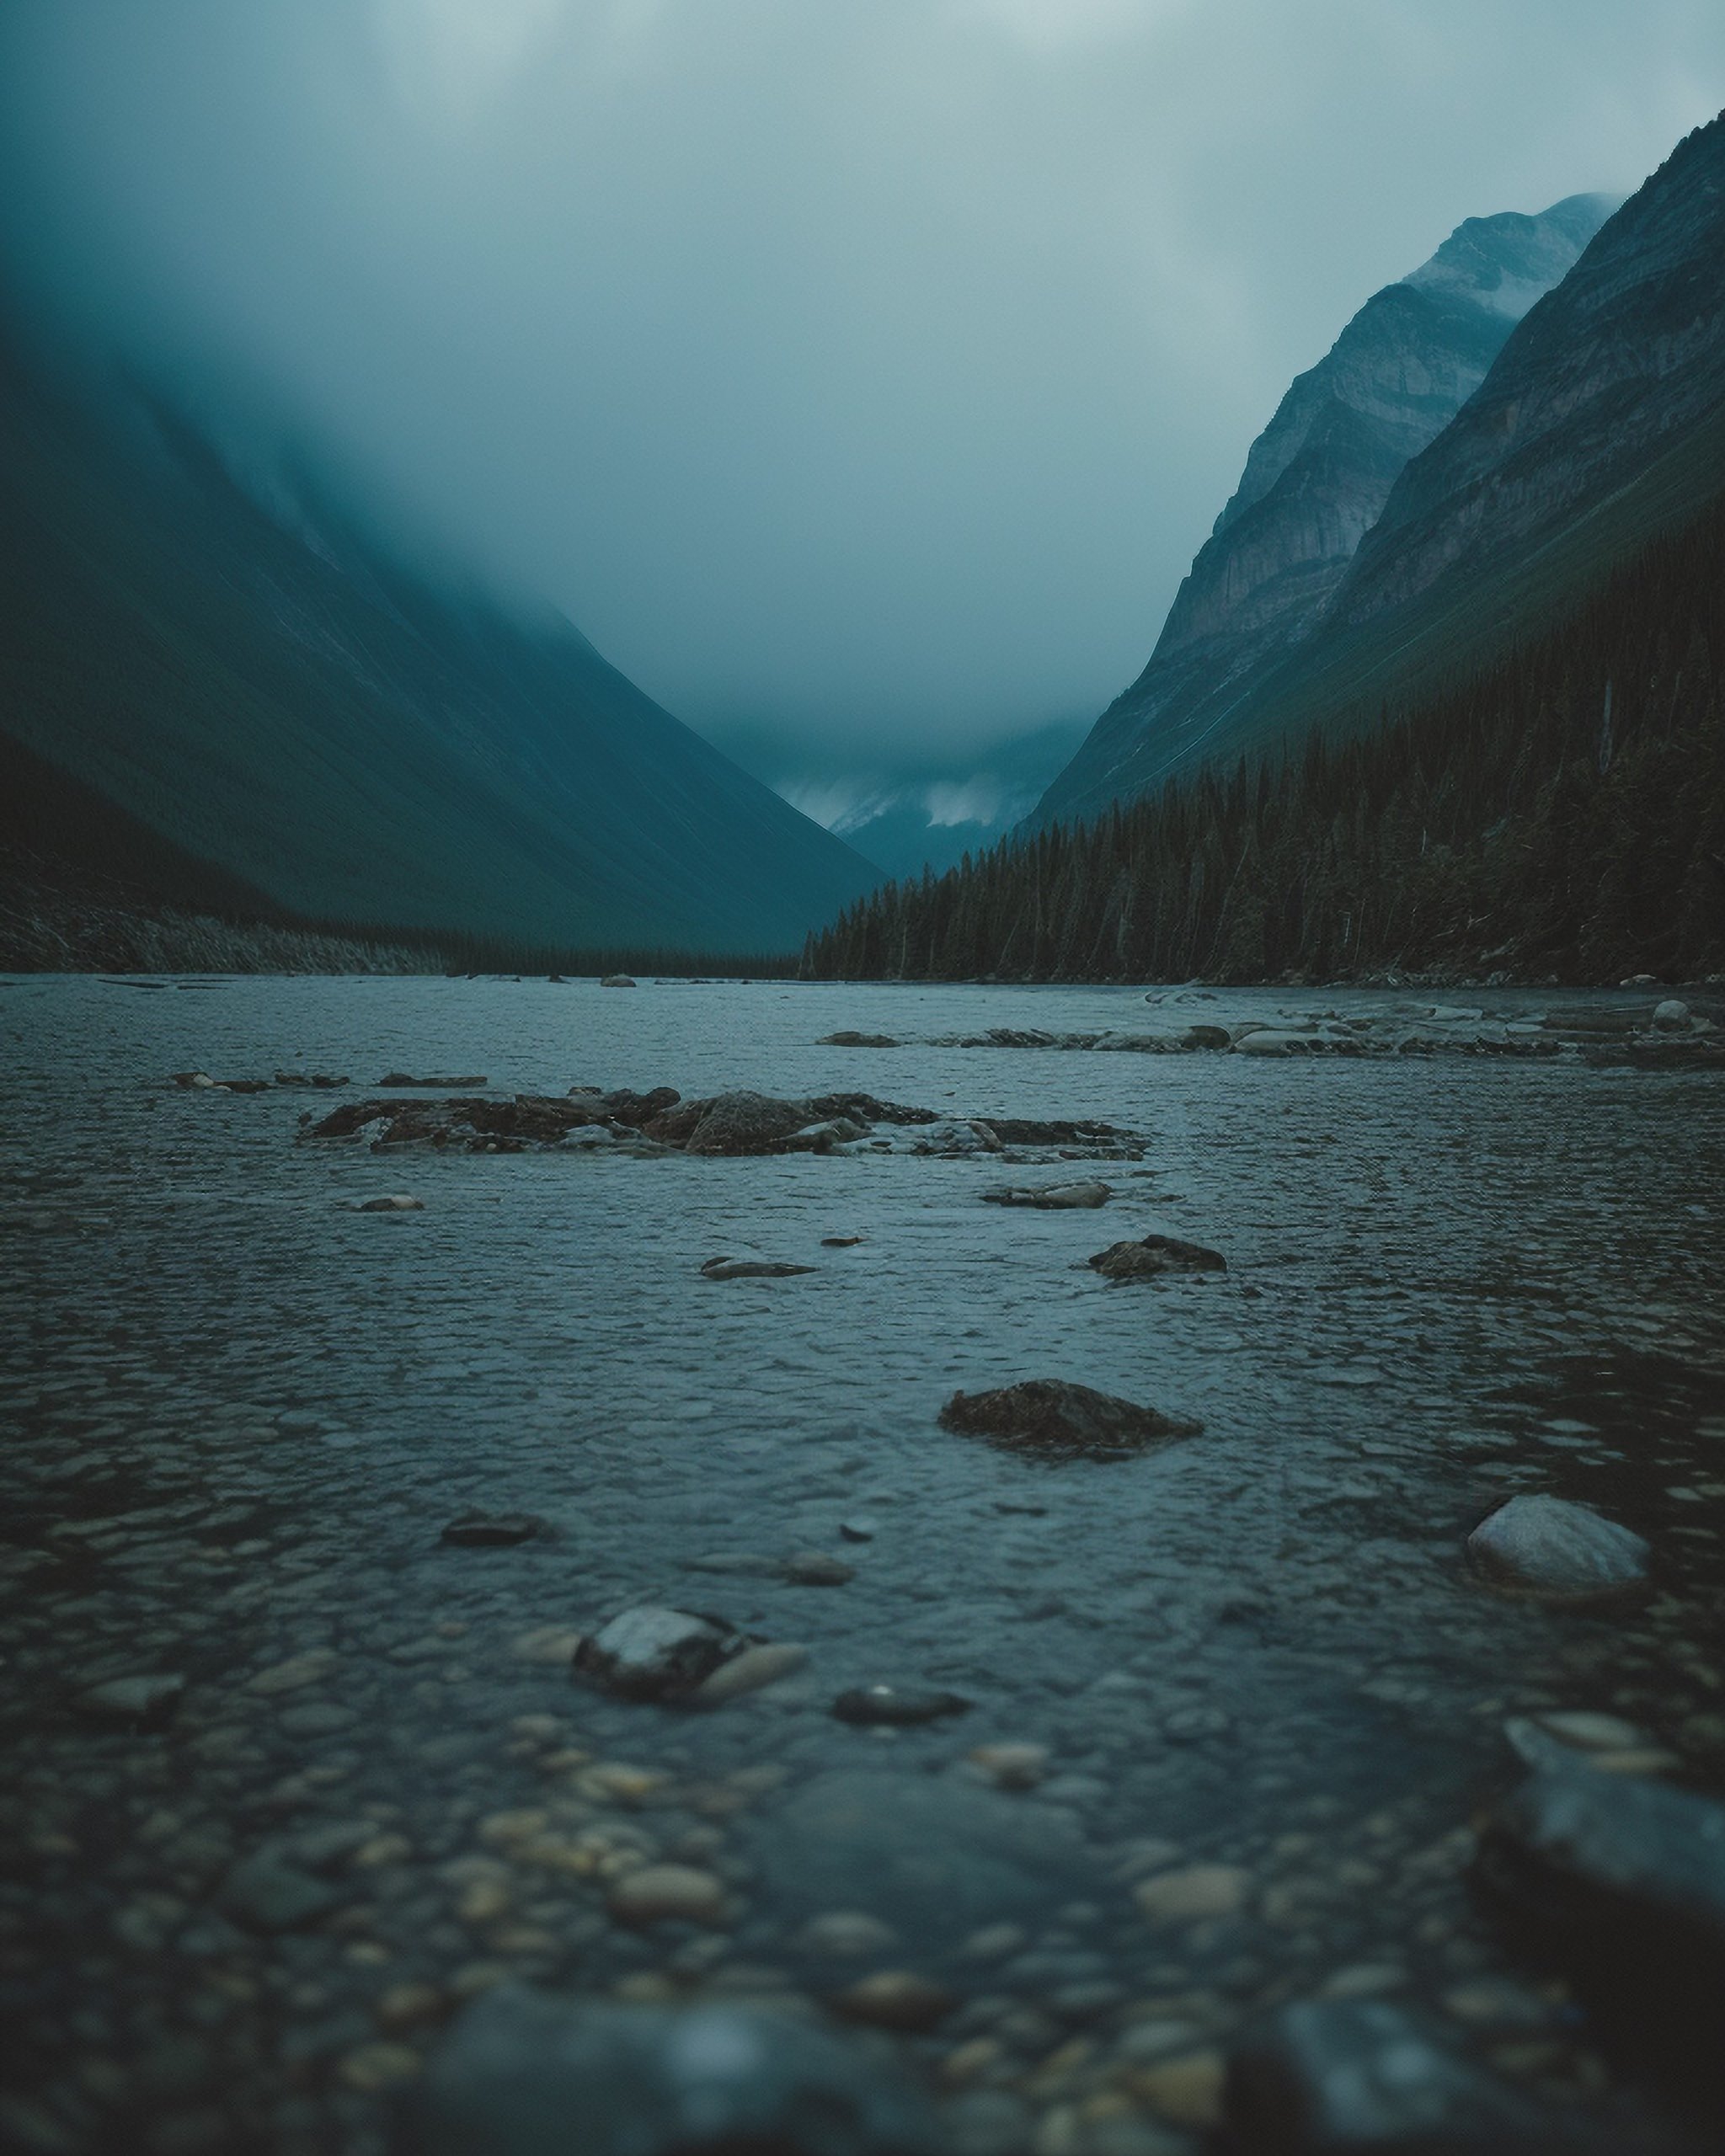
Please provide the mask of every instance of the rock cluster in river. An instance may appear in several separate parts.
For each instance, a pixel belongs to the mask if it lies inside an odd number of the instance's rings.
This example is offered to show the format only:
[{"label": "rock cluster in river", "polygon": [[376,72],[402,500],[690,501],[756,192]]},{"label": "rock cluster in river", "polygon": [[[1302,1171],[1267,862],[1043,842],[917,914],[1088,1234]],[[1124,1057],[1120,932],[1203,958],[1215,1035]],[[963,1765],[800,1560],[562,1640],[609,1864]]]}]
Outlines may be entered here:
[{"label": "rock cluster in river", "polygon": [[944,1156],[1001,1154],[1009,1148],[1055,1149],[1059,1158],[1139,1158],[1141,1143],[1133,1133],[1107,1125],[1045,1119],[953,1118],[856,1092],[792,1100],[744,1091],[686,1101],[673,1088],[658,1087],[647,1093],[578,1087],[563,1095],[362,1100],[349,1102],[300,1132],[302,1141],[354,1140],[369,1136],[375,1150],[415,1146],[498,1154],[542,1150],[618,1150],[726,1157],[807,1153],[889,1152]]}]

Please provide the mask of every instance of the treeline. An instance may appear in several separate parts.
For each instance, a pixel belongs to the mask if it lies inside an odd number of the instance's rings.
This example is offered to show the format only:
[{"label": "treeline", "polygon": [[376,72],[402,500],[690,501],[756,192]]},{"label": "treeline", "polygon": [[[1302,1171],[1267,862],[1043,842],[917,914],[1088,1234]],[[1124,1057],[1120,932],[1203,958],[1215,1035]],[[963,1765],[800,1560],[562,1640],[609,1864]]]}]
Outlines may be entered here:
[{"label": "treeline", "polygon": [[1083,828],[1012,836],[945,875],[884,886],[807,942],[801,968],[805,978],[1288,980],[1411,975],[1614,983],[1635,972],[1689,980],[1725,970],[1725,495],[1692,525],[1651,545],[1568,615],[1465,685],[1412,711],[1314,732],[1289,756],[1170,785]]}]

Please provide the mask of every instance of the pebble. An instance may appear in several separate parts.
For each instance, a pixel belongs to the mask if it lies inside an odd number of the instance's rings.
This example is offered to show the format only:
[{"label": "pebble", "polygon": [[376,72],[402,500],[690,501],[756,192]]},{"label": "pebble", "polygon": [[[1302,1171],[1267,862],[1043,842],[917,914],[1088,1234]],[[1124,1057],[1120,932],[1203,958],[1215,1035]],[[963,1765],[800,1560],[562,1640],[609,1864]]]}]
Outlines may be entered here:
[{"label": "pebble", "polygon": [[972,1703],[959,1695],[945,1691],[900,1689],[884,1683],[844,1691],[835,1700],[830,1711],[837,1720],[857,1726],[877,1726],[921,1725],[969,1711]]},{"label": "pebble", "polygon": [[898,1933],[873,1916],[863,1912],[836,1911],[820,1914],[809,1920],[799,1935],[798,1943],[804,1952],[835,1959],[862,1959],[889,1952],[897,1945]]},{"label": "pebble", "polygon": [[797,1644],[761,1644],[748,1646],[720,1665],[689,1694],[693,1705],[715,1706],[766,1688],[799,1670],[808,1660],[808,1649]]},{"label": "pebble", "polygon": [[75,1711],[86,1719],[114,1724],[153,1727],[169,1718],[185,1690],[186,1678],[175,1673],[113,1678],[83,1689],[74,1695],[72,1704]]},{"label": "pebble", "polygon": [[365,2045],[344,2055],[338,2069],[340,2079],[348,2087],[362,2094],[375,2095],[409,2082],[420,2072],[421,2063],[418,2052],[403,2044],[379,2041]]},{"label": "pebble", "polygon": [[1210,2130],[1221,2123],[1227,2063],[1219,2049],[1205,2048],[1135,2069],[1130,2076],[1130,2089],[1159,2117],[1178,2126]]},{"label": "pebble", "polygon": [[442,1528],[439,1541],[446,1545],[465,1548],[493,1548],[513,1546],[546,1534],[547,1524],[537,1515],[512,1513],[493,1514],[474,1512],[462,1515]]},{"label": "pebble", "polygon": [[782,1577],[790,1584],[807,1586],[840,1587],[849,1583],[856,1578],[856,1567],[824,1552],[802,1552],[786,1559],[782,1568]]},{"label": "pebble", "polygon": [[952,1995],[937,1983],[914,1972],[900,1970],[875,1972],[837,1994],[832,2004],[845,2018],[905,2033],[926,2033],[938,2025],[953,2011],[955,2003]]},{"label": "pebble", "polygon": [[713,1875],[692,1867],[674,1865],[650,1865],[625,1874],[611,1888],[607,1904],[611,1916],[619,1923],[636,1927],[671,1919],[714,1927],[725,1922],[729,1903],[725,1883]]},{"label": "pebble", "polygon": [[1141,1913],[1155,1923],[1183,1923],[1233,1915],[1243,1907],[1251,1881],[1249,1874],[1242,1868],[1217,1864],[1196,1864],[1159,1874],[1138,1884],[1133,1896]]},{"label": "pebble", "polygon": [[968,1753],[966,1758],[996,1787],[1011,1790],[1025,1790],[1033,1788],[1046,1779],[1051,1754],[1047,1746],[1028,1742],[1011,1742],[980,1746]]},{"label": "pebble", "polygon": [[253,1693],[268,1697],[277,1696],[319,1683],[334,1669],[338,1658],[331,1650],[318,1650],[304,1653],[270,1667],[250,1678],[245,1689]]}]

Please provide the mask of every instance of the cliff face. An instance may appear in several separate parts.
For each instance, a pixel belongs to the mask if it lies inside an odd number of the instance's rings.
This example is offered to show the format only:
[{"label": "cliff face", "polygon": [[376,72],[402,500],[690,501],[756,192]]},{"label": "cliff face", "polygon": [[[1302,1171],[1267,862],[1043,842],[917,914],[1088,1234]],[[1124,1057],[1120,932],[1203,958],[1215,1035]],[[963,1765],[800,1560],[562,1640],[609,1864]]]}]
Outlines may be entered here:
[{"label": "cliff face", "polygon": [[1080,818],[1156,786],[1172,768],[1226,748],[1233,717],[1260,680],[1323,621],[1365,537],[1378,522],[1399,475],[1447,426],[1480,385],[1518,320],[1573,264],[1613,206],[1606,197],[1574,196],[1536,217],[1511,214],[1466,221],[1425,265],[1369,299],[1319,365],[1297,378],[1250,452],[1240,483],[1181,588],[1146,672],[1104,716],[1044,799],[1035,821]]},{"label": "cliff face", "polygon": [[1354,627],[1415,600],[1451,571],[1483,574],[1527,558],[1622,493],[1725,404],[1725,118],[1690,136],[1608,224],[1570,275],[1528,315],[1508,341],[1482,389],[1439,439],[1400,476],[1335,605],[1336,623]]}]

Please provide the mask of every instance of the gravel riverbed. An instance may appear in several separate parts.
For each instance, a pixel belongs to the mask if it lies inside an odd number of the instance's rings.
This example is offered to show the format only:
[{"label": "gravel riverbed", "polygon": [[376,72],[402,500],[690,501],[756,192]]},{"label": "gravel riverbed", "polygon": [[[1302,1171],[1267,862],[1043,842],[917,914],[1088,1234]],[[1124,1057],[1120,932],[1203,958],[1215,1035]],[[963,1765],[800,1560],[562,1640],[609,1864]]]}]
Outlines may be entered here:
[{"label": "gravel riverbed", "polygon": [[[372,978],[162,983],[30,978],[3,987],[5,1467],[0,1963],[9,2041],[0,2143],[46,2152],[373,2151],[389,2104],[459,2006],[508,1978],[640,2004],[724,1998],[835,2020],[900,2052],[963,2156],[1179,2156],[1215,2124],[1226,2053],[1266,2009],[1297,1999],[1390,1999],[1429,2011],[1493,2071],[1642,2128],[1664,2099],[1599,2040],[1558,1972],[1519,1957],[1470,1882],[1477,1812],[1514,1776],[1506,1721],[1584,1711],[1617,1770],[1724,1790],[1725,1086],[1709,1069],[1594,1067],[1580,1055],[1138,1054],[943,1044],[998,1028],[1103,1035],[1146,1023],[1141,991]],[[442,1071],[539,1096],[587,1086],[817,1097],[859,1091],[953,1118],[1060,1118],[1139,1133],[1135,1160],[834,1152],[734,1159],[601,1146],[509,1154],[296,1141],[302,1123],[393,1074]],[[1520,1493],[1592,1505],[1651,1545],[1652,1590],[1622,1608],[1557,1609],[1494,1593],[1466,1563],[1466,1535]],[[622,1700],[572,1671],[577,1641],[640,1604],[705,1614],[786,1654],[760,1688],[701,1707]],[[1039,1377],[1077,1381],[1204,1427],[1131,1458],[1033,1458],[938,1426],[948,1398]],[[1219,994],[1186,1017],[1279,1027],[1331,1007],[1386,1026],[1407,998],[1280,990]],[[1111,1281],[1086,1262],[1106,1246],[1154,1235],[1204,1245],[1227,1267]],[[348,1075],[351,1088],[235,1093],[172,1083],[185,1072]],[[984,1190],[1103,1179],[1103,1209],[985,1204]],[[960,1703],[924,1721],[831,1712],[877,1685]],[[468,1514],[520,1520],[521,1534],[442,1536]],[[1504,990],[1487,1022],[1556,1007]],[[702,1273],[718,1257],[807,1271]],[[904,1046],[821,1045],[847,1029]]]}]

